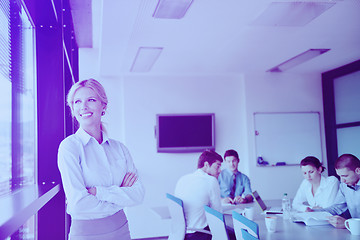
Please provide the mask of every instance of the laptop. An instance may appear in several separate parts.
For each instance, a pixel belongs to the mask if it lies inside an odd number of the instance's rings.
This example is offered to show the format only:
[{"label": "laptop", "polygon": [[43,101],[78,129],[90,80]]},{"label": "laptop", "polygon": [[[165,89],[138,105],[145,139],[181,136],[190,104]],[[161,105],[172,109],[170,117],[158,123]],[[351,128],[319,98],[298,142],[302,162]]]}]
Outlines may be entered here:
[{"label": "laptop", "polygon": [[253,194],[253,196],[256,201],[259,205],[263,212],[267,214],[282,214],[282,207],[267,207],[266,205],[257,192],[258,191],[254,191]]}]

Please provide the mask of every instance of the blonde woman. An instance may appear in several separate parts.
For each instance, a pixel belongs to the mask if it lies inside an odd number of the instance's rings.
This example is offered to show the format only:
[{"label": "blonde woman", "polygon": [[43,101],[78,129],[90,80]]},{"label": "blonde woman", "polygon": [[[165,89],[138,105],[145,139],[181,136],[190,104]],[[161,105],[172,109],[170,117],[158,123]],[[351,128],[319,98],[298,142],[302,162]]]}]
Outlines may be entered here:
[{"label": "blonde woman", "polygon": [[69,136],[61,142],[58,152],[58,164],[67,201],[67,211],[71,216],[71,224],[69,236],[69,240],[96,239],[108,240],[123,239],[131,239],[127,221],[123,208],[141,203],[144,196],[144,189],[139,179],[138,174],[128,150],[122,143],[109,138],[104,130],[101,119],[105,114],[108,102],[104,88],[99,82],[93,79],[87,79],[74,84],[67,95],[67,103],[73,115],[79,124],[79,128],[75,134]]}]

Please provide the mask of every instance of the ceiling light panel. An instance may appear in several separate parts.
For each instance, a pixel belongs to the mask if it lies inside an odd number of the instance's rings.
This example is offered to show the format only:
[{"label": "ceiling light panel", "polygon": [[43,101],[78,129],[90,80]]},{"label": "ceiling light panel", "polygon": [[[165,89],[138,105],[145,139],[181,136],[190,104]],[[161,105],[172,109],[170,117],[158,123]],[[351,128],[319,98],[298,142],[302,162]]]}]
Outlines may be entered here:
[{"label": "ceiling light panel", "polygon": [[325,53],[331,49],[310,49],[306,51],[282,63],[268,70],[268,72],[281,72],[285,71],[289,69],[305,62],[320,55]]},{"label": "ceiling light panel", "polygon": [[335,2],[272,2],[262,14],[258,18],[253,21],[251,25],[268,26],[303,26],[307,24],[322,14],[330,8],[335,5]]},{"label": "ceiling light panel", "polygon": [[161,53],[163,48],[159,47],[140,47],[135,57],[134,61],[130,70],[132,72],[149,72]]},{"label": "ceiling light panel", "polygon": [[153,15],[154,18],[175,19],[180,19],[184,17],[186,13],[193,1],[194,0],[159,0],[159,1]]}]

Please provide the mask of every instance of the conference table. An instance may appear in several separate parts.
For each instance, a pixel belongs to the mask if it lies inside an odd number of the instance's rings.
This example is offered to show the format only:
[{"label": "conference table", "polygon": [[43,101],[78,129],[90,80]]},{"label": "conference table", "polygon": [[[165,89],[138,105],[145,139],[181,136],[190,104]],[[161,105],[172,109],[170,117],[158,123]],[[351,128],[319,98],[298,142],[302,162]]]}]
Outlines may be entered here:
[{"label": "conference table", "polygon": [[[265,240],[360,240],[360,236],[351,235],[351,233],[346,229],[335,229],[331,224],[326,225],[316,226],[307,226],[303,223],[296,223],[289,220],[283,219],[282,214],[264,214],[261,209],[256,202],[252,202],[254,203],[241,204],[233,206],[224,205],[225,221],[227,226],[233,228],[233,225],[231,213],[233,209],[236,211],[240,211],[246,207],[254,207],[254,217],[253,221],[259,225],[259,231],[260,239]],[[276,232],[272,233],[268,232],[265,223],[265,216],[277,216]],[[281,200],[271,200],[265,202],[267,206],[281,206]]]}]

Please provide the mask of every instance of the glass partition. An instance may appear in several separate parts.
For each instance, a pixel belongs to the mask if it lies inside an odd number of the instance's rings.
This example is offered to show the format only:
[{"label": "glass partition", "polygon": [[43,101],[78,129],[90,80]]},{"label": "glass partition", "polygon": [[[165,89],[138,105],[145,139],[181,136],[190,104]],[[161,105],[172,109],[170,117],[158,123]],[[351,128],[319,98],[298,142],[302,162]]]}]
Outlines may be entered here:
[{"label": "glass partition", "polygon": [[346,153],[350,153],[358,157],[360,157],[360,150],[359,146],[360,140],[360,126],[357,126],[353,127],[341,128],[337,129],[337,133],[338,151],[339,156]]},{"label": "glass partition", "polygon": [[360,88],[360,71],[337,78],[334,79],[334,86],[335,104],[336,124],[340,124],[353,122],[360,121],[360,96],[359,92]]}]

